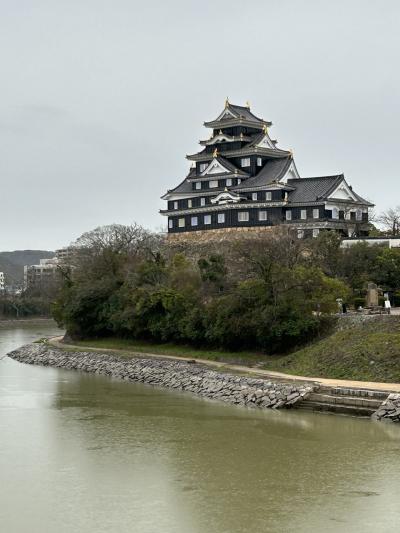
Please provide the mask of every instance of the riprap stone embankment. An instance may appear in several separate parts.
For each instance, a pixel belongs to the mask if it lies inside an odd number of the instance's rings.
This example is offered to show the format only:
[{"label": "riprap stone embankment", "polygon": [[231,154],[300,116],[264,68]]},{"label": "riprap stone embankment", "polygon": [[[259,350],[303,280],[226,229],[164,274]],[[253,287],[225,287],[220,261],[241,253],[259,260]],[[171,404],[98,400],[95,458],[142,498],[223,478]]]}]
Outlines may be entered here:
[{"label": "riprap stone embankment", "polygon": [[7,354],[12,358],[23,363],[55,367],[71,370],[78,370],[146,384],[190,392],[200,396],[239,405],[255,406],[261,408],[289,408],[296,405],[304,399],[313,391],[313,387],[305,384],[298,385],[225,373],[212,370],[201,364],[184,361],[142,356],[118,356],[106,353],[78,351],[68,351],[56,348],[44,343],[32,343],[24,346]]}]

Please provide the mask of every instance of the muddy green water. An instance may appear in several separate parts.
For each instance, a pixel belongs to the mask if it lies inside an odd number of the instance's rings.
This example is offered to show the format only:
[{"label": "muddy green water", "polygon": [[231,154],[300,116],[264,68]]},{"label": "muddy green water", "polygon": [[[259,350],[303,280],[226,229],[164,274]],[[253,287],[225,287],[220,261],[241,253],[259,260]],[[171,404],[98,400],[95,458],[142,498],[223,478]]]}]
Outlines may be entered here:
[{"label": "muddy green water", "polygon": [[[19,364],[7,358],[0,361],[0,533],[193,533],[298,532],[390,532],[400,531],[400,427],[343,417],[288,411],[261,411],[229,406],[178,393],[113,380],[103,377]],[[41,335],[57,333],[51,325],[0,328],[0,355]]]}]

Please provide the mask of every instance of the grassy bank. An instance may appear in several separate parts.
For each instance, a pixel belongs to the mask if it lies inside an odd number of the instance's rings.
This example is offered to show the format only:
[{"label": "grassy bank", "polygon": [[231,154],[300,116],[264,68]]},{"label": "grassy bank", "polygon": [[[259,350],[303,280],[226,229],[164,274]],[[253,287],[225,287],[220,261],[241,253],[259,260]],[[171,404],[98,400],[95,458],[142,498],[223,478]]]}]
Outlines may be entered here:
[{"label": "grassy bank", "polygon": [[215,350],[202,350],[180,345],[150,343],[146,342],[112,338],[92,340],[83,340],[75,344],[92,348],[117,349],[132,352],[179,356],[252,366],[256,365],[264,369],[312,377],[323,377],[341,379],[390,382],[400,382],[400,317],[387,317],[382,316],[338,331],[301,349],[285,355],[267,355],[255,352],[230,352]]}]

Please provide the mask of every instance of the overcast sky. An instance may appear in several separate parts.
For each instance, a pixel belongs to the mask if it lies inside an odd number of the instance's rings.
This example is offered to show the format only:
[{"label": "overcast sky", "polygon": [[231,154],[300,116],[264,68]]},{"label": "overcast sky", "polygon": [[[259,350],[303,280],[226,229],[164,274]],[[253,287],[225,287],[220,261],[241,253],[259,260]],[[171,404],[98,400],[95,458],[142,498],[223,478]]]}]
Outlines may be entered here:
[{"label": "overcast sky", "polygon": [[209,136],[202,121],[214,119],[223,108],[225,97],[242,106],[248,99],[255,114],[275,123],[270,132],[281,148],[292,148],[299,172],[303,177],[344,173],[357,192],[377,204],[377,211],[399,204],[399,97],[400,1],[310,0],[202,0],[135,1],[125,0],[0,0],[0,250],[27,249],[54,249],[68,244],[82,233],[102,224],[138,222],[149,228],[160,228],[166,221],[157,213],[163,204],[159,197],[182,180],[190,167],[185,155],[199,150],[198,140]]}]

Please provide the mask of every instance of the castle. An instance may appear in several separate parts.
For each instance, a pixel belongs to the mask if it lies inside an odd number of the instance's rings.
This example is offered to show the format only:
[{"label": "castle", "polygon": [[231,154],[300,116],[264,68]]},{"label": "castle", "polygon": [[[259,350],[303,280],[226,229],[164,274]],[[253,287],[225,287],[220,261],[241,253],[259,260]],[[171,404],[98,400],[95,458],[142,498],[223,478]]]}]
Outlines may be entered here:
[{"label": "castle", "polygon": [[368,209],[374,205],[359,196],[347,182],[343,174],[314,177],[300,177],[291,151],[278,148],[277,141],[271,138],[269,132],[272,123],[254,115],[248,106],[233,105],[227,99],[223,110],[216,119],[203,124],[212,131],[209,139],[199,142],[204,148],[197,153],[185,156],[193,163],[189,173],[179,185],[169,191],[161,198],[167,201],[167,209],[160,212],[168,218],[168,234],[177,234],[210,231],[219,232],[234,228],[238,229],[259,230],[278,225],[288,225],[296,230],[299,238],[315,236],[322,230],[334,230],[347,237],[368,235]]}]

